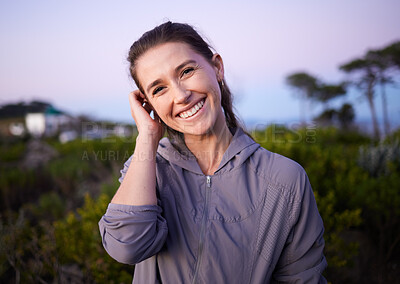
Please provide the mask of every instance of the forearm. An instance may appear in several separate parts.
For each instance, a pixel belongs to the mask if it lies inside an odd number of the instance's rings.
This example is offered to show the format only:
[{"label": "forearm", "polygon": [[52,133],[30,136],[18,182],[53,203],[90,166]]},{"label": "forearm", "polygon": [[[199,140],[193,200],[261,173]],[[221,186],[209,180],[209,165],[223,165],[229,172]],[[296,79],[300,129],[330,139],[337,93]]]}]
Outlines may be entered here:
[{"label": "forearm", "polygon": [[155,159],[158,142],[154,139],[139,135],[136,140],[136,144],[132,160],[124,179],[110,203],[129,205],[157,205],[156,188],[156,159]]},{"label": "forearm", "polygon": [[134,206],[114,204],[110,204],[105,215],[101,219],[99,223],[99,227],[103,245],[106,250],[113,258],[122,263],[131,264],[135,264],[159,252],[164,244],[168,233],[167,225],[165,220],[161,215],[161,207],[152,205]]}]

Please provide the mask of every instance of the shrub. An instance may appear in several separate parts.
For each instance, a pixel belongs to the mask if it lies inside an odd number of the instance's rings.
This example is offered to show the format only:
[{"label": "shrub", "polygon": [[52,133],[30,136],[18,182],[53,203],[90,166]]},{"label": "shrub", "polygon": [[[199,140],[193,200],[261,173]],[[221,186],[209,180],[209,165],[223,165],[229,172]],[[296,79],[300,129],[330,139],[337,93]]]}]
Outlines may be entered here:
[{"label": "shrub", "polygon": [[78,209],[76,213],[71,212],[65,219],[54,222],[57,245],[57,250],[60,256],[60,260],[63,265],[76,264],[83,273],[84,277],[83,282],[110,283],[128,283],[132,282],[133,266],[119,264],[108,255],[101,244],[101,238],[98,227],[98,222],[105,211],[110,199],[109,195],[101,194],[97,200],[93,200],[90,196],[86,196],[84,206]]}]

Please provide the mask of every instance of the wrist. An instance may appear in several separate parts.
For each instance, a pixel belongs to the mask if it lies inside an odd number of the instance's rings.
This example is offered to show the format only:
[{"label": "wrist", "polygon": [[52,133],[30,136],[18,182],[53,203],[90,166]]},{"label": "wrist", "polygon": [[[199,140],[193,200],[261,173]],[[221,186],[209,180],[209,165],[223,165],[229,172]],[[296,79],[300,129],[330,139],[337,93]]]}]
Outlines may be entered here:
[{"label": "wrist", "polygon": [[136,147],[140,145],[141,146],[148,149],[156,151],[159,143],[159,140],[157,136],[153,134],[144,135],[146,134],[140,134],[140,132],[136,138]]}]

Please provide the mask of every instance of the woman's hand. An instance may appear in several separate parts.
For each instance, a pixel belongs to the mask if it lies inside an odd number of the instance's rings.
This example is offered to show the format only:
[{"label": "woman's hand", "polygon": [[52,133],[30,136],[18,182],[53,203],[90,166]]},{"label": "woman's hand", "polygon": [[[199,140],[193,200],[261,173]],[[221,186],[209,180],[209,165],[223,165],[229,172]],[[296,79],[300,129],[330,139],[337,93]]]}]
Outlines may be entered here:
[{"label": "woman's hand", "polygon": [[[150,139],[154,142],[158,142],[162,137],[164,133],[164,128],[156,112],[152,108],[148,102],[145,97],[139,90],[135,90],[129,94],[129,98],[131,111],[132,116],[135,122],[140,136],[146,139]],[[150,116],[150,112],[153,110],[154,119]]]},{"label": "woman's hand", "polygon": [[154,119],[151,118],[150,113],[153,110],[142,93],[138,90],[129,93],[129,98],[132,116],[136,123],[139,134],[136,140],[134,152],[122,183],[113,198],[111,202],[117,204],[121,204],[138,206],[143,205],[157,205],[156,184],[156,158],[157,148],[164,131],[163,127],[156,113],[154,111]]}]

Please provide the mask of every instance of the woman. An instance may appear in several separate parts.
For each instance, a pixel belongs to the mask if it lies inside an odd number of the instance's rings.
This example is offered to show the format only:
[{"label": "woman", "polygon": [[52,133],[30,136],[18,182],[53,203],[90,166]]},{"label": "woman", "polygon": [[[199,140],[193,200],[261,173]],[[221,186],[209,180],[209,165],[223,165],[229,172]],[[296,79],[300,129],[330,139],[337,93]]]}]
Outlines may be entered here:
[{"label": "woman", "polygon": [[[212,52],[208,45],[190,25],[167,22],[146,33],[132,45],[128,58],[132,77],[139,89],[130,94],[131,111],[139,132],[133,156],[127,161],[122,171],[121,184],[99,224],[104,247],[111,256],[121,263],[135,264],[134,283],[261,283],[280,282],[313,283],[326,282],[321,274],[326,265],[323,253],[323,224],[306,173],[298,164],[286,158],[263,149],[242,131],[232,110],[231,94],[224,80],[224,65],[220,55]],[[164,128],[168,131],[168,138],[163,138]]]}]

